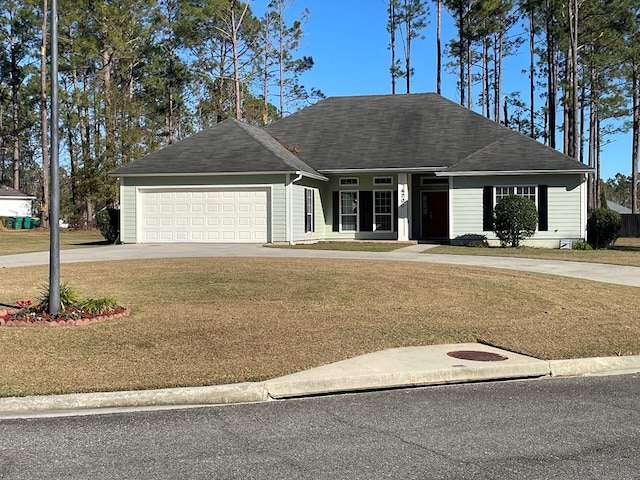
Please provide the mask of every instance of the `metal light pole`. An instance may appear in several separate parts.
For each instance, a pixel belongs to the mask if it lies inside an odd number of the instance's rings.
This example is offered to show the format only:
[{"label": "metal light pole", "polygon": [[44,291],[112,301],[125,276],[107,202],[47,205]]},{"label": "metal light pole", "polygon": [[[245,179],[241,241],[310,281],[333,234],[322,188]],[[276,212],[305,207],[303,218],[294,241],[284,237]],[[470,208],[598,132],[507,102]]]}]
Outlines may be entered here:
[{"label": "metal light pole", "polygon": [[60,208],[59,162],[58,129],[58,27],[57,0],[52,0],[51,5],[51,121],[50,168],[50,214],[49,218],[50,230],[49,292],[49,314],[57,314],[60,307],[60,239],[59,230]]}]

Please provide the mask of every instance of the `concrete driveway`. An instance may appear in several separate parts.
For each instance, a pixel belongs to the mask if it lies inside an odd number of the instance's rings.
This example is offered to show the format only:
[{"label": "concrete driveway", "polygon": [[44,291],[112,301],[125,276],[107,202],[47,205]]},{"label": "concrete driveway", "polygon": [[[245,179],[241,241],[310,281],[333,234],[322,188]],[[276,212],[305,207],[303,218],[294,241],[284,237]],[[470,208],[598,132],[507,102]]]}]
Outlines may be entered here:
[{"label": "concrete driveway", "polygon": [[[574,262],[517,258],[431,254],[422,253],[431,246],[419,244],[406,247],[390,252],[368,252],[334,251],[279,248],[265,247],[261,245],[227,244],[124,244],[66,250],[61,251],[61,263],[74,263],[121,260],[163,258],[206,257],[252,257],[356,259],[387,261],[404,261],[434,263],[496,268],[556,275],[630,286],[640,287],[640,267],[636,267]],[[17,255],[0,256],[0,268],[40,265],[49,264],[49,252],[37,252]]]}]

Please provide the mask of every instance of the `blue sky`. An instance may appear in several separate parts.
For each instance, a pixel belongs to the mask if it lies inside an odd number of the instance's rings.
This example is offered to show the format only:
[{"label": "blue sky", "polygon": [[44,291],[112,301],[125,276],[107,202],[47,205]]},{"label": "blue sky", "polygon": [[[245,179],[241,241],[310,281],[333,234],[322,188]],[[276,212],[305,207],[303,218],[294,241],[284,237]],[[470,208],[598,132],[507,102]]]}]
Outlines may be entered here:
[{"label": "blue sky", "polygon": [[[309,22],[302,28],[305,34],[299,54],[313,56],[314,68],[302,76],[302,85],[319,89],[327,96],[390,94],[391,88],[389,72],[390,54],[388,49],[389,39],[386,29],[388,1],[384,0],[294,0],[288,0],[294,5],[287,11],[286,18],[288,23],[298,18],[305,6],[310,12]],[[430,23],[423,32],[425,39],[417,39],[412,44],[412,62],[415,72],[411,82],[411,93],[436,92],[436,9],[431,5]],[[631,134],[626,134],[611,138],[612,142],[603,147],[601,173],[603,179],[614,177],[619,172],[629,176],[631,169]],[[505,59],[503,69],[503,90],[507,93],[519,90],[524,98],[528,98],[528,76],[521,70],[528,67],[528,58],[509,57]],[[443,68],[442,95],[455,101],[459,101],[455,74]],[[443,47],[448,40],[455,36],[453,21],[447,12],[443,10]],[[268,0],[252,0],[251,5],[255,15],[262,16]],[[396,93],[405,93],[404,79],[399,79]],[[396,54],[402,56],[401,46]],[[443,56],[443,64],[448,60]]]}]

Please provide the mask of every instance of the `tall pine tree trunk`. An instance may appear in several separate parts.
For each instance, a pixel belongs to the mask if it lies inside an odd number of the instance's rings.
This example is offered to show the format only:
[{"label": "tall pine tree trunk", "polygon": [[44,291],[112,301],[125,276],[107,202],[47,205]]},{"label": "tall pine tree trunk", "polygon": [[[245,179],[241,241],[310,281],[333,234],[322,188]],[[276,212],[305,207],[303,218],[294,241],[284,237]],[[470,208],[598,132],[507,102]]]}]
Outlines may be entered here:
[{"label": "tall pine tree trunk", "polygon": [[42,197],[41,220],[43,226],[49,227],[49,159],[48,136],[47,82],[47,64],[46,60],[47,44],[47,26],[48,4],[47,0],[43,0],[42,21],[42,25],[41,34],[42,38],[40,52],[40,110],[41,132],[42,173]]},{"label": "tall pine tree trunk", "polygon": [[389,0],[389,27],[388,27],[390,35],[391,64],[390,70],[391,76],[391,87],[392,95],[395,95],[396,91],[396,63],[395,52],[396,48],[395,41],[396,25],[396,21],[395,4],[396,0]]},{"label": "tall pine tree trunk", "polygon": [[536,138],[535,129],[535,23],[533,7],[530,7],[529,16],[529,24],[530,28],[529,31],[530,65],[529,74],[530,78],[530,82],[529,86],[530,90],[530,137],[534,139]]},{"label": "tall pine tree trunk", "polygon": [[632,213],[636,214],[640,212],[640,207],[638,199],[638,192],[640,144],[640,63],[634,59],[632,66],[632,103],[633,107],[632,118],[632,154],[631,177],[631,199]]},{"label": "tall pine tree trunk", "polygon": [[441,79],[442,63],[441,40],[441,0],[437,0],[437,41],[436,39],[437,47],[437,83],[436,88],[437,94],[441,95]]}]

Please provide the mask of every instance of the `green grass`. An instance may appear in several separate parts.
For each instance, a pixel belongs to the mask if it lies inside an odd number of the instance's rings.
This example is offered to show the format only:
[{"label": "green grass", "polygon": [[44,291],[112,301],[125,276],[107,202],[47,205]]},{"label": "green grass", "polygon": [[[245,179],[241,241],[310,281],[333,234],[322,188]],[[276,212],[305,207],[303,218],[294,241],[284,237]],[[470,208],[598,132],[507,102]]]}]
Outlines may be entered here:
[{"label": "green grass", "polygon": [[413,244],[414,243],[394,242],[369,242],[363,241],[343,242],[339,242],[320,242],[309,244],[300,244],[292,245],[282,244],[268,245],[269,247],[274,248],[300,249],[319,250],[361,251],[378,252],[387,252],[399,249]]},{"label": "green grass", "polygon": [[[7,255],[36,252],[41,251],[48,251],[50,239],[49,231],[44,229],[22,230],[14,230],[0,229],[0,255]],[[62,229],[60,232],[60,248],[65,249],[91,247],[108,244],[98,230],[88,230],[70,231]]]},{"label": "green grass", "polygon": [[440,246],[426,250],[424,253],[431,254],[442,254],[488,256],[510,257],[583,262],[635,266],[640,267],[640,238],[622,238],[617,240],[613,249],[589,250],[567,250],[523,247],[517,248],[504,248],[500,247],[478,248],[459,246]]},{"label": "green grass", "polygon": [[[640,354],[639,289],[561,277],[477,268],[406,262],[279,258],[180,258],[62,265],[62,280],[87,297],[111,297],[132,309],[132,316],[83,327],[0,327],[0,396],[139,389],[220,384],[267,379],[386,348],[406,346],[481,341],[544,359]],[[47,277],[47,266],[0,269],[0,303],[14,305],[18,300],[35,299]]]}]

